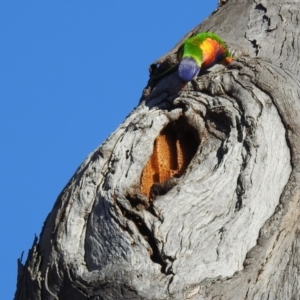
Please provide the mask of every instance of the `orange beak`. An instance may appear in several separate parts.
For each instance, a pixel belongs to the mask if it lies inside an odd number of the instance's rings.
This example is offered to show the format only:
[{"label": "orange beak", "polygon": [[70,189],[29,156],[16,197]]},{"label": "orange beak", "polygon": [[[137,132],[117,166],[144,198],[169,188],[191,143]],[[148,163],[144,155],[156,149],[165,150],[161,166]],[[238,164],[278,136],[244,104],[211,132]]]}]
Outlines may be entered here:
[{"label": "orange beak", "polygon": [[187,82],[183,83],[182,81],[181,84],[181,86],[180,86],[182,90],[187,84]]}]

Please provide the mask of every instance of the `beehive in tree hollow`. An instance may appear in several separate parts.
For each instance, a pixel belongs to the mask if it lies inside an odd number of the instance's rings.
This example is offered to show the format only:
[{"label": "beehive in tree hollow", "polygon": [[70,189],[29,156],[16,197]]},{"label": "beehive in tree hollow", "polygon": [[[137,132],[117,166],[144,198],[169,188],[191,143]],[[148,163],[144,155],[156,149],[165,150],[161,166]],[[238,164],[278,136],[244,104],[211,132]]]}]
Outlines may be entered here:
[{"label": "beehive in tree hollow", "polygon": [[198,147],[198,143],[193,134],[193,130],[186,122],[183,118],[182,118],[177,121],[170,124],[165,128],[161,132],[154,142],[153,152],[146,165],[142,173],[141,180],[141,192],[149,197],[150,189],[154,183],[162,183],[172,177],[179,177],[183,174],[196,152]]}]

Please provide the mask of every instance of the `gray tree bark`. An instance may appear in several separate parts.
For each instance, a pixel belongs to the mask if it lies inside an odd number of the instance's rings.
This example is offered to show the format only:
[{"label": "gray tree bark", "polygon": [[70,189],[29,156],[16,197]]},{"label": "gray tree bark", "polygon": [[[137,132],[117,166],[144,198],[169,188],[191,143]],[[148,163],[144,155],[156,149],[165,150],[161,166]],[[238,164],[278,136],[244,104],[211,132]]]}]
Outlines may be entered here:
[{"label": "gray tree bark", "polygon": [[[187,35],[204,30],[215,32],[225,39],[236,60],[228,67],[214,66],[181,91],[176,72],[156,80],[150,80],[139,105],[110,137],[84,161],[58,198],[44,225],[39,241],[35,241],[24,266],[19,262],[18,284],[15,299],[244,299],[299,299],[300,287],[300,233],[299,229],[300,203],[300,82],[299,78],[300,62],[300,1],[230,0],[222,2],[217,11]],[[156,75],[173,62],[179,44],[150,68]]]}]

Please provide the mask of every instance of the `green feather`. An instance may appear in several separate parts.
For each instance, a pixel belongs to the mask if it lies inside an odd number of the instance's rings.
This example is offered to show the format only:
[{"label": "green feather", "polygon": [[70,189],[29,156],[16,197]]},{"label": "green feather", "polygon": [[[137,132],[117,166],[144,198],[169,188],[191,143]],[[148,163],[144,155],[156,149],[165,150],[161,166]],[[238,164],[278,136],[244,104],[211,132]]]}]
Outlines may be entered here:
[{"label": "green feather", "polygon": [[[230,57],[231,55],[227,48],[226,44],[223,41],[219,36],[213,33],[209,32],[201,32],[185,40],[181,46],[179,48],[177,52],[177,57],[179,62],[184,57],[192,57],[196,62],[200,69],[201,68],[203,55],[200,46],[207,38],[209,38],[216,41],[221,45],[225,52],[223,57]],[[160,78],[174,71],[178,67],[178,63],[160,74],[158,76],[154,77],[155,80]]]},{"label": "green feather", "polygon": [[227,57],[231,56],[228,50],[227,49],[226,45],[221,38],[217,35],[213,33],[209,32],[201,32],[196,35],[191,37],[184,41],[178,51],[178,60],[180,61],[182,58],[187,57],[192,57],[196,62],[199,67],[201,67],[203,54],[201,49],[200,46],[207,38],[214,40],[221,45],[225,52],[223,56]]}]

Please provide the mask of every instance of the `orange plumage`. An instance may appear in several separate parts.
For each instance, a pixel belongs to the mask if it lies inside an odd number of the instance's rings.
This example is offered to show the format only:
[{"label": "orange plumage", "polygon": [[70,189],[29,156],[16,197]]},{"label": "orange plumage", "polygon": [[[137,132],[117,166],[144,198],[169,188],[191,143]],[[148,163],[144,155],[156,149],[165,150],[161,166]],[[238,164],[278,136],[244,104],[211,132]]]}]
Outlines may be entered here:
[{"label": "orange plumage", "polygon": [[187,39],[178,50],[178,58],[180,61],[178,69],[178,74],[179,78],[182,82],[186,82],[190,81],[197,76],[201,68],[206,69],[212,66],[216,63],[228,64],[232,61],[232,57],[227,48],[225,43],[216,35],[212,33],[207,32],[205,33],[200,33]]}]

